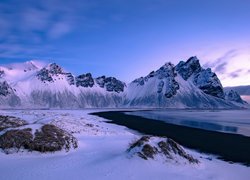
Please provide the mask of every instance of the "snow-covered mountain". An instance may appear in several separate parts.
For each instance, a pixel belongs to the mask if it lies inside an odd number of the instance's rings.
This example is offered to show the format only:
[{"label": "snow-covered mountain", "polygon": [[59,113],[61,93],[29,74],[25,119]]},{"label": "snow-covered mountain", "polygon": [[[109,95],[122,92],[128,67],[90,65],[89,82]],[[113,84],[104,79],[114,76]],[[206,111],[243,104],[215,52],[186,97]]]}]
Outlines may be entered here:
[{"label": "snow-covered mountain", "polygon": [[67,108],[74,109],[90,107],[171,107],[184,108],[188,107],[195,108],[233,108],[245,106],[245,102],[231,97],[231,95],[225,94],[219,79],[210,69],[203,69],[196,57],[191,57],[185,62],[181,61],[176,67],[172,63],[167,63],[157,70],[152,72],[146,76],[139,78],[128,84],[125,83],[113,77],[109,77],[103,76],[95,78],[89,73],[83,74],[76,76],[71,73],[66,71],[61,67],[55,63],[49,64],[44,67],[35,61],[31,61],[21,64],[13,64],[0,67],[0,107],[5,108]]},{"label": "snow-covered mountain", "polygon": [[[231,89],[232,90],[241,96],[242,99],[247,102],[250,103],[250,85],[246,86],[239,86],[229,87],[225,87],[224,89],[226,93],[230,93]],[[236,98],[237,100],[237,97]]]},{"label": "snow-covered mountain", "polygon": [[246,86],[239,86],[229,87],[225,87],[226,92],[227,91],[232,90],[236,91],[241,95],[246,95],[250,96],[250,85]]}]

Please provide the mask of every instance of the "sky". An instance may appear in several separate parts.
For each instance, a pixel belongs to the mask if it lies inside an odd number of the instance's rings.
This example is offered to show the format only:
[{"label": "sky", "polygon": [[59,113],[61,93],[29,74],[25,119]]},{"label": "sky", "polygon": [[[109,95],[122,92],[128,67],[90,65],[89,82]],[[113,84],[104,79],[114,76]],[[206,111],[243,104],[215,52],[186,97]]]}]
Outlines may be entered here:
[{"label": "sky", "polygon": [[204,67],[209,67],[216,72],[224,86],[250,85],[250,0],[244,0],[160,0],[44,0],[0,0],[0,64],[23,62],[30,60],[38,60],[46,63],[55,62],[76,75],[91,72],[95,77],[100,75],[114,76],[123,81],[129,82],[158,68],[167,62],[177,63],[181,60],[186,60],[192,56],[197,56]]}]

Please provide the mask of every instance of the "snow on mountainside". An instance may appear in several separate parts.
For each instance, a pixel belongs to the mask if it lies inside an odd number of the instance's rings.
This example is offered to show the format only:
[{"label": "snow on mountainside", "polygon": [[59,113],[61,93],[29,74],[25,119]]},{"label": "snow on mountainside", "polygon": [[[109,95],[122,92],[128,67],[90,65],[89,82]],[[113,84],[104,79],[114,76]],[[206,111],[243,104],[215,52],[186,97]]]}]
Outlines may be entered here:
[{"label": "snow on mountainside", "polygon": [[250,102],[250,85],[246,86],[242,86],[226,87],[224,88],[226,93],[227,93],[233,90],[235,93],[236,91],[238,95],[239,94],[243,100],[248,102],[249,104]]},{"label": "snow on mountainside", "polygon": [[184,108],[188,107],[197,108],[234,108],[244,106],[244,102],[234,98],[227,98],[219,79],[210,69],[203,69],[196,57],[191,57],[185,62],[181,61],[176,67],[172,63],[167,63],[156,71],[153,71],[148,75],[135,80],[127,85],[123,82],[113,77],[109,77],[103,76],[95,78],[89,73],[83,74],[76,76],[54,63],[48,65],[44,67],[34,61],[30,61],[22,64],[15,64],[4,66],[0,66],[0,107],[5,108],[69,108],[73,109],[91,107],[175,107]]},{"label": "snow on mountainside", "polygon": [[250,97],[250,85],[246,86],[241,86],[229,87],[225,87],[225,89],[226,91],[231,90],[237,91],[240,95],[249,95]]},{"label": "snow on mountainside", "polygon": [[138,106],[145,107],[143,106],[164,107],[186,107],[209,108],[223,108],[235,107],[239,105],[230,100],[233,99],[225,99],[225,96],[223,88],[216,74],[212,72],[210,68],[206,69],[202,68],[197,57],[191,57],[185,62],[182,61],[176,66],[170,63],[167,63],[158,70],[152,72],[148,75],[135,80],[131,83],[128,86],[125,103],[129,106]]}]

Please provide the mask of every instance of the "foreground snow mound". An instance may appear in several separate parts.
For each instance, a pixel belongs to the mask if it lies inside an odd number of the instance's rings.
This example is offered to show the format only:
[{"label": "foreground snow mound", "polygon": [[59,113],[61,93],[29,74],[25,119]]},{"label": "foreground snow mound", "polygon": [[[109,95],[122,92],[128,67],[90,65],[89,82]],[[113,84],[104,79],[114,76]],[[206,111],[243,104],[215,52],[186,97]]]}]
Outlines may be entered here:
[{"label": "foreground snow mound", "polygon": [[138,140],[131,144],[128,150],[128,151],[131,156],[136,155],[146,160],[151,159],[153,159],[166,162],[173,161],[179,163],[184,161],[190,163],[194,164],[198,164],[200,162],[185,151],[180,145],[171,139],[169,138],[164,138],[148,136],[143,136]]},{"label": "foreground snow mound", "polygon": [[[1,136],[0,137],[0,148],[7,154],[12,153],[19,152],[19,150],[23,150],[45,152],[52,152],[64,150],[68,151],[72,148],[77,148],[78,144],[76,138],[69,133],[51,124],[44,124],[41,128],[37,129],[33,135],[33,129],[27,126],[29,126],[27,122],[23,120],[16,118],[17,121],[13,120],[13,117],[1,116],[0,121],[0,125],[7,125],[3,127],[0,131]],[[8,129],[4,128],[7,127]],[[26,126],[21,125],[27,125]]]}]

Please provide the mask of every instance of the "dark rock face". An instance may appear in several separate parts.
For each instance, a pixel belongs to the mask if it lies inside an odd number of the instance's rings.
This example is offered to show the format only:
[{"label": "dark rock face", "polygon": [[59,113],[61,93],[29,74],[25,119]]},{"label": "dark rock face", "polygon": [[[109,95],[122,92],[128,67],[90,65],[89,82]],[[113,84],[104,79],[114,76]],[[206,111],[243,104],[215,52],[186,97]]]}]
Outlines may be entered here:
[{"label": "dark rock face", "polygon": [[0,131],[1,131],[8,128],[14,128],[26,125],[28,124],[27,122],[19,118],[14,117],[10,116],[4,116],[0,115]]},{"label": "dark rock face", "polygon": [[160,83],[158,85],[157,89],[157,93],[161,93],[163,89],[164,85],[164,81],[160,81]]},{"label": "dark rock face", "polygon": [[161,155],[165,161],[174,160],[172,161],[177,161],[180,159],[175,159],[177,155],[178,156],[187,161],[190,163],[197,164],[199,163],[199,161],[187,153],[185,151],[180,145],[171,139],[169,138],[161,138],[149,136],[143,136],[143,137],[131,144],[128,150],[127,151],[133,155],[137,154],[140,157],[146,160],[150,159],[154,159],[158,156],[156,155]]},{"label": "dark rock face", "polygon": [[204,69],[199,73],[195,75],[193,81],[195,85],[201,89],[204,93],[220,98],[224,99],[224,91],[221,83],[216,74],[212,72],[210,68],[209,68],[205,70]]},{"label": "dark rock face", "polygon": [[197,73],[201,71],[201,67],[198,58],[194,56],[195,57],[191,57],[185,62],[182,61],[178,63],[178,64],[175,68],[177,72],[181,75],[184,80],[186,80],[193,74]]},{"label": "dark rock face", "polygon": [[192,75],[193,79],[193,83],[200,89],[205,93],[216,97],[224,99],[224,93],[223,88],[220,81],[215,73],[212,72],[210,68],[206,69],[203,69],[200,64],[198,59],[195,56],[190,58],[185,62],[181,61],[175,68],[176,70],[181,76],[184,80],[188,80]]},{"label": "dark rock face", "polygon": [[176,95],[179,88],[179,84],[178,83],[175,79],[176,75],[177,75],[174,68],[174,65],[170,63],[167,63],[158,70],[154,73],[154,76],[156,76],[161,80],[158,85],[158,89],[157,91],[158,93],[162,93],[163,92],[166,98],[170,98],[175,95]]},{"label": "dark rock face", "polygon": [[58,65],[55,63],[51,63],[53,64],[50,64],[48,69],[50,74],[54,75],[63,74],[64,74],[64,72],[62,68]]},{"label": "dark rock face", "polygon": [[0,70],[0,78],[3,78],[5,73],[4,72],[3,70]]},{"label": "dark rock face", "polygon": [[12,90],[11,88],[6,81],[2,81],[4,82],[0,82],[0,96],[6,96],[10,94],[11,94]]},{"label": "dark rock face", "polygon": [[132,83],[135,83],[139,85],[143,86],[145,82],[144,83],[144,79],[145,78],[141,77],[137,79],[136,78],[133,82],[132,80]]},{"label": "dark rock face", "polygon": [[53,82],[53,80],[52,76],[58,76],[60,74],[65,74],[63,70],[60,66],[55,63],[50,64],[47,68],[42,68],[37,74],[38,79],[39,79],[44,82]]},{"label": "dark rock face", "polygon": [[45,68],[41,69],[37,74],[38,79],[39,79],[44,82],[47,81],[49,82],[53,82],[53,79],[50,73],[49,74],[49,70]]},{"label": "dark rock face", "polygon": [[237,91],[231,90],[227,92],[225,92],[225,99],[231,101],[237,102],[242,104],[246,103],[246,102],[242,100],[242,99],[238,93]]},{"label": "dark rock face", "polygon": [[170,63],[166,63],[166,64],[156,71],[153,71],[145,77],[142,77],[137,79],[132,82],[133,83],[137,84],[138,86],[142,86],[147,83],[150,79],[154,77],[160,80],[157,86],[157,93],[163,93],[166,98],[170,98],[177,94],[178,88],[179,90],[179,85],[175,78],[177,75],[174,68],[174,65]]},{"label": "dark rock face", "polygon": [[70,73],[65,73],[67,80],[69,84],[70,85],[74,85],[75,84],[75,80],[74,76]]},{"label": "dark rock face", "polygon": [[125,83],[122,82],[113,77],[108,77],[102,76],[97,78],[96,77],[96,81],[98,85],[102,88],[104,88],[105,87],[107,91],[112,92],[116,92],[118,93],[123,92],[125,87]]},{"label": "dark rock face", "polygon": [[85,74],[83,74],[76,77],[76,86],[79,87],[79,86],[84,87],[93,87],[94,83],[94,79],[93,79],[91,74],[89,73]]}]

